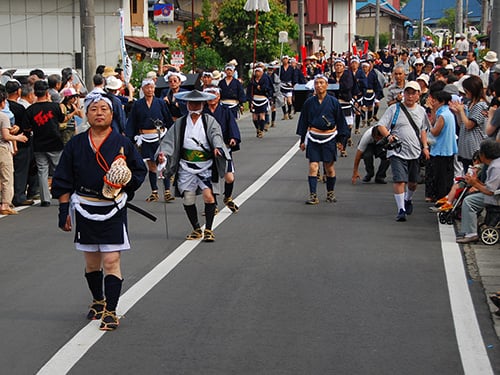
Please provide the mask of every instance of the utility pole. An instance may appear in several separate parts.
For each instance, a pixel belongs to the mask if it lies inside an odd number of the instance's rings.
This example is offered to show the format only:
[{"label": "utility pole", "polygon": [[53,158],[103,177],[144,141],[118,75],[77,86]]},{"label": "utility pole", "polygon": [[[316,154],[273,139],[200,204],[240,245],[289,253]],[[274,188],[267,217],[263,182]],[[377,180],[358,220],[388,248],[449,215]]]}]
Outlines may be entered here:
[{"label": "utility pole", "polygon": [[481,34],[486,34],[487,27],[489,20],[490,13],[489,10],[489,1],[487,0],[482,0],[482,8],[481,27]]},{"label": "utility pole", "polygon": [[500,52],[500,23],[493,20],[499,20],[500,14],[500,1],[492,1],[492,11],[491,15],[492,25],[490,36],[490,49],[496,52]]},{"label": "utility pole", "polygon": [[[458,33],[462,33],[463,31],[463,0],[456,0],[456,7],[455,28],[455,34]],[[455,35],[453,35],[453,41],[455,41]]]},{"label": "utility pole", "polygon": [[96,69],[96,54],[95,31],[95,15],[94,0],[80,0],[80,13],[81,35],[81,44],[83,64],[83,78],[87,87],[93,87],[93,73]]},{"label": "utility pole", "polygon": [[378,52],[379,50],[380,29],[380,0],[376,0],[375,28],[374,40],[375,52]]},{"label": "utility pole", "polygon": [[421,0],[421,4],[420,21],[420,26],[419,24],[420,30],[419,32],[420,36],[420,47],[421,49],[424,48],[424,15],[425,9],[424,0]]},{"label": "utility pole", "polygon": [[305,46],[305,32],[304,11],[304,0],[298,0],[298,11],[299,31],[298,46],[300,62],[302,63],[305,57],[306,56],[302,56],[302,46]]}]

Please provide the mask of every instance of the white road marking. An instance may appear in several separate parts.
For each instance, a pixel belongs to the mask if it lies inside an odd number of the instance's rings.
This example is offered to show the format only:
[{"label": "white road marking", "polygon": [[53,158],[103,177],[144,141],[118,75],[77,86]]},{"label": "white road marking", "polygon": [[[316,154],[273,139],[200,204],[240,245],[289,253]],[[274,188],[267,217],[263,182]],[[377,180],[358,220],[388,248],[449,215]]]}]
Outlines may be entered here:
[{"label": "white road marking", "polygon": [[448,287],[449,294],[457,341],[460,354],[465,375],[494,375],[486,350],[475,312],[469,288],[466,278],[463,260],[459,246],[456,242],[455,232],[453,226],[444,224],[439,225],[443,258]]},{"label": "white road marking", "polygon": [[[465,375],[493,375],[493,371],[489,360],[478,324],[467,281],[460,249],[455,241],[455,234],[452,226],[439,224],[443,258],[447,280],[451,306],[458,345]],[[91,321],[71,339],[36,373],[42,375],[66,374],[106,332],[98,330],[99,321]],[[118,312],[121,316],[128,311],[158,283],[164,278],[186,257],[199,245],[200,241],[185,241],[160,263],[121,296]],[[295,154],[298,150],[298,141],[288,152],[257,180],[235,199],[236,204],[241,205],[267,183]],[[226,206],[216,217],[214,223],[214,229],[232,214]]]},{"label": "white road marking", "polygon": [[[99,321],[92,321],[83,328],[71,339],[55,353],[53,357],[39,370],[37,374],[42,375],[51,375],[66,374],[106,332],[98,330]],[[201,241],[196,241],[188,240],[183,243],[147,274],[129,289],[120,297],[119,306],[117,313],[122,316],[130,309],[154,287],[158,283],[170,273],[183,259],[189,255]],[[287,153],[283,156],[268,170],[235,199],[236,204],[240,206],[266,184],[274,175],[280,171],[299,149],[299,141],[291,147]],[[214,229],[229,217],[231,212],[226,206],[215,218],[213,227]]]}]

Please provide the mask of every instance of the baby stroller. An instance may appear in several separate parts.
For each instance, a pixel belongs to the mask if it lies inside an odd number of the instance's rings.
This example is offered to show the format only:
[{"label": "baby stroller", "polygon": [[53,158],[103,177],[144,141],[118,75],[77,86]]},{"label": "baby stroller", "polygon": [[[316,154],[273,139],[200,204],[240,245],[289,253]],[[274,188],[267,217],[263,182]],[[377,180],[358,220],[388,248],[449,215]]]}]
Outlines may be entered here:
[{"label": "baby stroller", "polygon": [[[460,219],[461,215],[461,206],[464,199],[468,192],[469,192],[470,186],[466,185],[462,188],[457,190],[454,203],[450,209],[445,210],[441,210],[438,215],[439,221],[442,225],[443,224],[453,225],[456,219]],[[465,183],[465,179],[462,177],[460,177],[455,179],[459,183]]]},{"label": "baby stroller", "polygon": [[479,225],[479,237],[485,245],[494,245],[498,243],[500,239],[500,206],[489,205],[485,206],[486,214],[484,222]]}]

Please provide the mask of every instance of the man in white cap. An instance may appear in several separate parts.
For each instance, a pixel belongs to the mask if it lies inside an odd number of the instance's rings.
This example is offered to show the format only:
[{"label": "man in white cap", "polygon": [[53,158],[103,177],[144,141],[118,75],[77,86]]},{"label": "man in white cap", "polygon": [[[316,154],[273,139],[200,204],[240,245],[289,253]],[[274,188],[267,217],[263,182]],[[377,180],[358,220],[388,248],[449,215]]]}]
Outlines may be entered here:
[{"label": "man in white cap", "polygon": [[347,124],[339,101],[333,96],[327,94],[328,82],[328,78],[323,75],[315,76],[314,83],[315,95],[311,96],[305,101],[298,121],[296,134],[300,136],[300,149],[306,152],[306,157],[309,161],[308,183],[310,194],[306,204],[311,205],[316,205],[320,202],[317,193],[317,178],[320,162],[323,162],[327,177],[326,182],[327,194],[326,201],[329,203],[336,202],[335,192],[336,176],[334,164],[337,158],[337,144],[342,152],[346,139],[350,136],[350,131]]},{"label": "man in white cap", "polygon": [[[209,100],[213,100],[216,96],[210,93],[194,90],[189,92],[177,94],[177,98],[183,100],[187,103],[188,115],[180,117],[169,130],[161,143],[156,155],[159,165],[166,165],[166,174],[175,176],[175,195],[183,198],[184,208],[193,230],[185,239],[192,240],[202,239],[206,242],[213,242],[215,238],[212,228],[216,207],[214,194],[219,192],[219,182],[226,172],[226,160],[230,160],[229,152],[225,145],[221,127],[214,117],[203,112],[203,106]],[[199,222],[195,196],[200,194],[204,197],[205,209],[205,229],[203,233]]]},{"label": "man in white cap", "polygon": [[379,130],[387,145],[387,156],[390,160],[393,177],[393,183],[394,195],[398,210],[396,221],[401,222],[406,221],[406,216],[413,212],[412,196],[416,190],[420,167],[419,160],[422,151],[426,159],[430,159],[427,143],[427,135],[426,130],[431,126],[428,117],[424,108],[419,105],[420,86],[415,80],[406,83],[402,102],[391,105],[386,111],[378,123]]},{"label": "man in white cap", "polygon": [[[136,144],[140,146],[141,154],[148,167],[149,172],[148,176],[152,192],[146,199],[147,202],[152,202],[159,201],[157,169],[154,156],[161,139],[173,122],[171,115],[164,100],[154,96],[155,88],[155,81],[148,79],[142,81],[141,89],[144,93],[144,97],[135,102],[129,115],[126,126],[126,134],[131,140],[135,140]],[[175,199],[170,192],[170,182],[169,178],[164,178],[163,181],[165,186],[164,197],[165,201],[169,202]]]},{"label": "man in white cap", "polygon": [[483,87],[486,95],[490,95],[489,87],[493,84],[493,75],[491,69],[498,61],[497,52],[489,50],[486,54],[483,59],[483,64],[485,69],[481,75],[481,78],[483,82]]}]

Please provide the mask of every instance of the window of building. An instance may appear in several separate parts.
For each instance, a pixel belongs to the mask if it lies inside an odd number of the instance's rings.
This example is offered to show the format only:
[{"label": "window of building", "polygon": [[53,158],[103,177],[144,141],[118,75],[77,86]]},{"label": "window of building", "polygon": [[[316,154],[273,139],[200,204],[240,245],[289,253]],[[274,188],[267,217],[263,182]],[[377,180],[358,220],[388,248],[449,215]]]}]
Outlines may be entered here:
[{"label": "window of building", "polygon": [[144,1],[140,0],[130,0],[130,15],[131,25],[132,27],[137,26],[144,26],[144,19],[143,21],[144,13]]}]

